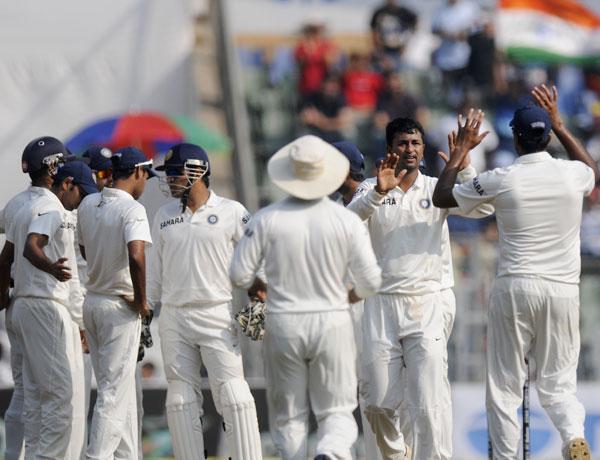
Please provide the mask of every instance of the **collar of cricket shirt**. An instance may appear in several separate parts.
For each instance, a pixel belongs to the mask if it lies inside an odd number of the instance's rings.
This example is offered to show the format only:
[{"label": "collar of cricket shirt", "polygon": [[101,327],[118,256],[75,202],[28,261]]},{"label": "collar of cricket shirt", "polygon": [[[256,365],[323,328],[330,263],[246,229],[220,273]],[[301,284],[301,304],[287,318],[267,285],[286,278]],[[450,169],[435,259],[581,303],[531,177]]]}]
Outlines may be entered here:
[{"label": "collar of cricket shirt", "polygon": [[209,207],[215,207],[219,205],[222,200],[213,190],[208,191],[210,192],[208,199],[205,204],[204,206]]},{"label": "collar of cricket shirt", "polygon": [[516,164],[531,163],[543,161],[547,160],[552,158],[550,154],[544,150],[540,152],[532,153],[522,155],[518,157],[514,162]]},{"label": "collar of cricket shirt", "polygon": [[416,179],[406,192],[405,192],[401,189],[400,185],[396,186],[396,188],[399,192],[403,193],[407,193],[414,188],[415,189],[420,189],[424,188],[425,183],[425,179],[423,175],[420,171],[419,172],[418,170]]},{"label": "collar of cricket shirt", "polygon": [[133,196],[129,193],[123,190],[117,188],[111,187],[104,187],[101,193],[103,197],[112,198],[116,198],[129,199],[134,200]]}]

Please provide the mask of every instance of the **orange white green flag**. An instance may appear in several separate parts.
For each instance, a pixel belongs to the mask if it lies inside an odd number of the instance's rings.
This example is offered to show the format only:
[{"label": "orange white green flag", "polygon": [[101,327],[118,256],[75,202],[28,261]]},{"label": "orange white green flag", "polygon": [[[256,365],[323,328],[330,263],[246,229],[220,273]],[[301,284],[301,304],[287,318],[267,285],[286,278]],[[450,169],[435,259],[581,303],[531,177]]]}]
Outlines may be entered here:
[{"label": "orange white green flag", "polygon": [[600,64],[600,17],[576,0],[499,0],[496,19],[497,45],[500,49],[505,50],[509,56],[520,60],[554,62],[570,62],[582,64]]}]

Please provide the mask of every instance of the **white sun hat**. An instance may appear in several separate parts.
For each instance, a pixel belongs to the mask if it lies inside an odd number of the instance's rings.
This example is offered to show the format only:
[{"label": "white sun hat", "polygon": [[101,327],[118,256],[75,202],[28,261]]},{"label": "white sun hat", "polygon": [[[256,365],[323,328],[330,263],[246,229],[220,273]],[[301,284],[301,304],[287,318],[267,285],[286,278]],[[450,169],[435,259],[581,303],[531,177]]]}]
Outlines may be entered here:
[{"label": "white sun hat", "polygon": [[300,199],[309,200],[320,198],[329,195],[340,187],[349,173],[349,162],[346,157],[330,144],[313,135],[305,135],[288,144],[275,153],[268,162],[268,173],[273,183],[281,189],[291,195]]}]

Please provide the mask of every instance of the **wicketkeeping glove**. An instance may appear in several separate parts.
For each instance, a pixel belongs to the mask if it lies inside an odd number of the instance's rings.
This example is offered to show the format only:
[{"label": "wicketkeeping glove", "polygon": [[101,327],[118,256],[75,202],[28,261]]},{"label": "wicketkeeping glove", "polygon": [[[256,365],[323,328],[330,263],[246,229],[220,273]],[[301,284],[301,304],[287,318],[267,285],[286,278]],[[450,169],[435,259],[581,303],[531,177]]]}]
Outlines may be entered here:
[{"label": "wicketkeeping glove", "polygon": [[149,348],[153,346],[153,342],[150,329],[150,325],[154,314],[153,310],[149,310],[149,314],[142,318],[142,323],[140,341],[137,360],[138,362],[142,360],[145,353],[143,348]]},{"label": "wicketkeeping glove", "polygon": [[240,312],[236,313],[235,318],[240,325],[243,333],[251,339],[255,341],[259,341],[263,339],[265,332],[264,326],[266,310],[266,304],[258,299],[257,297],[253,297],[245,307]]}]

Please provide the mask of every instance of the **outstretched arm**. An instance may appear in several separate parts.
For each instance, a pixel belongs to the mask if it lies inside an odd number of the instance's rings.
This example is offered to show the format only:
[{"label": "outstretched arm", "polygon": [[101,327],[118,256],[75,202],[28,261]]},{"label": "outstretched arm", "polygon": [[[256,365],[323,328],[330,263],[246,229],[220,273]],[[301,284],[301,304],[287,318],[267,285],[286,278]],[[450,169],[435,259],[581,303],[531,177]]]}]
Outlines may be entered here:
[{"label": "outstretched arm", "polygon": [[593,170],[596,182],[598,182],[600,175],[597,164],[583,146],[572,134],[563,122],[558,110],[558,95],[557,88],[553,85],[551,89],[544,84],[534,87],[531,93],[537,104],[549,113],[552,123],[552,128],[555,134],[568,153],[570,159],[580,161],[589,166]]},{"label": "outstretched arm", "polygon": [[451,208],[459,206],[452,193],[452,192],[458,173],[465,162],[470,150],[481,142],[489,132],[479,133],[484,114],[481,110],[470,109],[463,126],[463,117],[459,113],[458,120],[458,130],[454,142],[454,149],[450,152],[450,156],[437,182],[432,199],[435,206],[441,208]]}]

